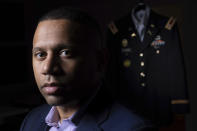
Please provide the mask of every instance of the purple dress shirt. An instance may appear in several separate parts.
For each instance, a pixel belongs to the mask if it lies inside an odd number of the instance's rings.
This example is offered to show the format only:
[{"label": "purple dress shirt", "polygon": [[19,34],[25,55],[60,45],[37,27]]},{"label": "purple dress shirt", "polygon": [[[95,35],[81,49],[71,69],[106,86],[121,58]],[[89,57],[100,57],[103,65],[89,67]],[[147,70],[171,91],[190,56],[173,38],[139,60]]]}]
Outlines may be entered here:
[{"label": "purple dress shirt", "polygon": [[60,121],[60,119],[58,111],[56,107],[54,105],[51,109],[45,119],[45,121],[50,128],[49,131],[76,131],[77,127],[77,125],[75,124],[79,123],[79,122],[83,115],[86,109],[90,103],[96,95],[99,89],[99,87],[93,94],[87,102],[75,113],[70,117],[68,118],[63,120],[61,124]]},{"label": "purple dress shirt", "polygon": [[75,113],[70,117],[66,119],[63,120],[61,124],[60,121],[60,119],[58,111],[54,105],[49,112],[45,119],[45,121],[50,128],[49,131],[76,131],[77,126],[72,122],[72,117],[73,117]]}]

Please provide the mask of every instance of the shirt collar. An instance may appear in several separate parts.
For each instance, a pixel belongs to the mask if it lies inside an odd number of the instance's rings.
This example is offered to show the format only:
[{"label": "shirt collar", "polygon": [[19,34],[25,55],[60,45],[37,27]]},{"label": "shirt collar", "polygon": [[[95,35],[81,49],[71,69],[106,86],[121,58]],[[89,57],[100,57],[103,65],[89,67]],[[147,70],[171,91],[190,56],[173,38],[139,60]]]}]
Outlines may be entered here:
[{"label": "shirt collar", "polygon": [[[76,125],[77,124],[78,124],[84,114],[86,109],[87,109],[88,106],[95,97],[99,89],[100,88],[98,88],[83,106],[76,112],[71,116],[68,118],[63,120],[68,120],[72,123]],[[50,110],[48,114],[45,119],[45,124],[46,122],[48,126],[52,126],[59,127],[59,122],[60,118],[59,113],[56,107],[54,105]]]},{"label": "shirt collar", "polygon": [[[48,126],[52,126],[59,127],[60,122],[59,124],[60,119],[58,111],[56,107],[54,105],[49,112],[45,119],[45,123],[46,122]],[[71,121],[75,113],[73,115],[66,119],[63,120],[67,120],[70,121],[73,122]]]},{"label": "shirt collar", "polygon": [[145,13],[144,19],[141,20],[137,19],[135,13],[134,15],[136,7],[132,9],[131,16],[133,21],[136,27],[137,26],[141,24],[143,24],[145,27],[146,25],[148,22],[148,21],[150,14],[150,7],[147,5],[146,5],[144,13]]}]

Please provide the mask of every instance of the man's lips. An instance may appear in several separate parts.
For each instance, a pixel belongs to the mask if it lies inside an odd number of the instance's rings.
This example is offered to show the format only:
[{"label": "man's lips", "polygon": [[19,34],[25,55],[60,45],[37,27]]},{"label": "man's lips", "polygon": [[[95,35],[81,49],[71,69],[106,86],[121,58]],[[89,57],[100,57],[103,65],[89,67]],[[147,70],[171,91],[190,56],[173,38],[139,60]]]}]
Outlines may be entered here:
[{"label": "man's lips", "polygon": [[55,83],[52,83],[48,84],[44,84],[44,86],[42,88],[43,92],[48,95],[51,95],[56,94],[61,90],[62,86],[63,85]]},{"label": "man's lips", "polygon": [[49,95],[56,94],[58,90],[58,87],[56,86],[52,86],[54,87],[44,87],[43,89],[44,93],[48,94]]}]

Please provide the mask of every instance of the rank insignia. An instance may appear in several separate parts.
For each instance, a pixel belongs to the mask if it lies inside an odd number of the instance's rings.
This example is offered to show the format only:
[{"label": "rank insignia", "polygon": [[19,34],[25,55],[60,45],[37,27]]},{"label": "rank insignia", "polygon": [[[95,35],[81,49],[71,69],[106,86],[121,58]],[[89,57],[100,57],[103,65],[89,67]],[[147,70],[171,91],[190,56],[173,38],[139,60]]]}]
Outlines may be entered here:
[{"label": "rank insignia", "polygon": [[114,22],[111,22],[108,26],[112,33],[115,34],[118,32],[118,28],[116,26]]},{"label": "rank insignia", "polygon": [[165,41],[161,40],[161,36],[159,34],[158,37],[157,35],[155,39],[151,44],[151,46],[155,48],[155,49],[159,49],[160,47],[165,45]]},{"label": "rank insignia", "polygon": [[129,66],[130,68],[131,62],[129,59],[125,60],[123,63],[124,67],[128,68]]},{"label": "rank insignia", "polygon": [[165,29],[170,30],[171,30],[176,22],[176,18],[172,17],[171,16],[165,26]]},{"label": "rank insignia", "polygon": [[127,39],[123,39],[122,41],[122,45],[123,47],[127,47],[128,43],[128,40]]}]

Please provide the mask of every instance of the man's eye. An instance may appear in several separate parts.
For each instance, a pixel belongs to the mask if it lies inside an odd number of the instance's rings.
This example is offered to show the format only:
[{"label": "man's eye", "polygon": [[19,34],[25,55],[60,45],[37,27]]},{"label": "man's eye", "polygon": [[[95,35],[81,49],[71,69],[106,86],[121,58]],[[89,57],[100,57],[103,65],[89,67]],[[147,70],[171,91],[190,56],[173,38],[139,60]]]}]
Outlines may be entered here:
[{"label": "man's eye", "polygon": [[60,56],[64,56],[68,57],[71,56],[71,51],[67,49],[63,49],[65,50],[60,51]]},{"label": "man's eye", "polygon": [[37,53],[35,53],[35,57],[38,59],[41,59],[45,57],[47,55],[45,53],[39,52]]}]

